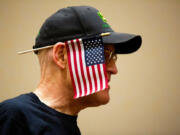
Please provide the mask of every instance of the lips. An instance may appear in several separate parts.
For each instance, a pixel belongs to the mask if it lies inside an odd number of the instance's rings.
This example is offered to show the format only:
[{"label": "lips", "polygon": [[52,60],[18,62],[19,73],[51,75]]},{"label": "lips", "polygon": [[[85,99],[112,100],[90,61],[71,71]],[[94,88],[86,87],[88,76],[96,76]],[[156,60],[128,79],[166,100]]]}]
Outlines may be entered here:
[{"label": "lips", "polygon": [[109,83],[111,79],[110,75],[107,75],[107,77],[108,83]]},{"label": "lips", "polygon": [[109,84],[110,81],[110,77],[107,78]]},{"label": "lips", "polygon": [[107,88],[109,91],[110,87],[109,83],[110,81],[110,75],[107,76],[108,86]]}]

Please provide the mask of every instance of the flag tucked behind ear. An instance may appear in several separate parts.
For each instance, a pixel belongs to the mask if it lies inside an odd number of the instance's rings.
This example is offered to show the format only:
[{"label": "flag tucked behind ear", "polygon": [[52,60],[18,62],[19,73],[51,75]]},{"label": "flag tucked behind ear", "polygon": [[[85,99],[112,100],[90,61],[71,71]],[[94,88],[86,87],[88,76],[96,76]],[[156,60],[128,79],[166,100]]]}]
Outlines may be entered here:
[{"label": "flag tucked behind ear", "polygon": [[71,78],[74,90],[74,98],[77,98],[89,95],[96,92],[103,90],[108,87],[107,76],[105,64],[104,51],[104,47],[101,36],[98,36],[94,37],[86,38],[80,39],[82,38],[67,41],[66,44],[68,56],[69,71],[70,71]]}]

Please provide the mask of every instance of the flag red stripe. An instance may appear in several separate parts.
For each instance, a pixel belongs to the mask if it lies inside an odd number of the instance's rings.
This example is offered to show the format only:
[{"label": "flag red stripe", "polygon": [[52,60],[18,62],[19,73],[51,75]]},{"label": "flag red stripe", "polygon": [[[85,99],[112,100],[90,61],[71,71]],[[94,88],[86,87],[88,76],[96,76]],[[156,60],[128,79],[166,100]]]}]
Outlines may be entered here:
[{"label": "flag red stripe", "polygon": [[74,94],[75,99],[77,96],[75,83],[72,71],[71,59],[70,55],[70,51],[68,45],[67,41],[66,43],[65,41],[66,49],[67,47],[68,61],[69,69],[70,73],[73,86],[75,95]]},{"label": "flag red stripe", "polygon": [[79,75],[78,76],[77,62],[76,54],[75,45],[72,39],[71,41],[72,48],[73,50],[73,54],[74,62],[75,72],[78,84],[79,88],[79,93],[80,97],[82,93],[82,88],[81,87]]},{"label": "flag red stripe", "polygon": [[89,70],[89,69],[88,65],[86,68],[88,80],[89,80],[89,89],[90,87],[89,92],[90,90],[89,94],[93,93],[92,92],[92,83]]},{"label": "flag red stripe", "polygon": [[82,76],[84,87],[84,92],[86,96],[87,92],[87,84],[86,84],[84,72],[82,60],[82,53],[80,43],[78,39],[76,40],[77,42],[79,52],[79,56],[80,60],[79,59],[80,63],[80,68]]},{"label": "flag red stripe", "polygon": [[95,85],[95,93],[97,90],[97,80],[95,70],[94,65],[90,66],[92,67],[93,76]]},{"label": "flag red stripe", "polygon": [[98,71],[98,73],[100,81],[100,90],[104,89],[103,88],[103,81],[101,73],[100,64],[97,65]]},{"label": "flag red stripe", "polygon": [[107,73],[105,64],[103,64],[103,69],[105,77],[105,88],[109,87],[108,86]]}]

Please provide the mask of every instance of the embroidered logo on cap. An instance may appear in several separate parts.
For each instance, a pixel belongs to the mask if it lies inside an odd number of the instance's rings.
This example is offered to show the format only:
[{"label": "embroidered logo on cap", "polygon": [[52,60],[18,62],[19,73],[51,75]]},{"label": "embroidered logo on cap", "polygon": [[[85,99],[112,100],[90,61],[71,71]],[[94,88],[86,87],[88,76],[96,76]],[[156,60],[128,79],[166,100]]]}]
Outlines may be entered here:
[{"label": "embroidered logo on cap", "polygon": [[105,28],[106,28],[110,27],[108,23],[107,25],[107,21],[105,17],[99,12],[97,12],[98,15],[104,23],[102,26]]}]

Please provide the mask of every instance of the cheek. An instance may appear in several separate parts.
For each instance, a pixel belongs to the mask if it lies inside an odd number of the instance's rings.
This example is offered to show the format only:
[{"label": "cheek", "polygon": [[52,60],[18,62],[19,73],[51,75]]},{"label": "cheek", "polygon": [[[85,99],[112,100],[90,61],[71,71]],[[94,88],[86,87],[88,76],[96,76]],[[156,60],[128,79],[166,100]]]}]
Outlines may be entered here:
[{"label": "cheek", "polygon": [[73,87],[71,78],[69,70],[69,68],[67,68],[66,74],[67,78],[66,83],[67,81],[68,88],[72,90],[73,92]]}]

